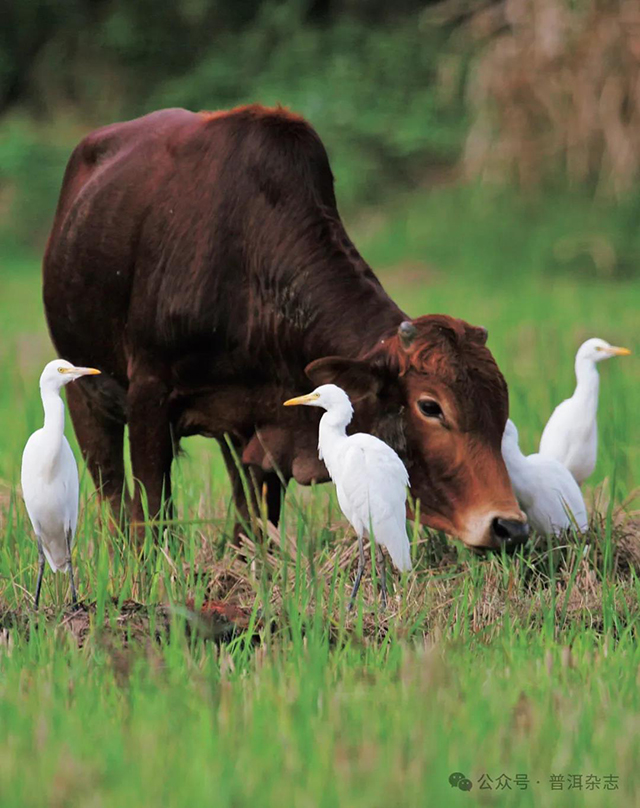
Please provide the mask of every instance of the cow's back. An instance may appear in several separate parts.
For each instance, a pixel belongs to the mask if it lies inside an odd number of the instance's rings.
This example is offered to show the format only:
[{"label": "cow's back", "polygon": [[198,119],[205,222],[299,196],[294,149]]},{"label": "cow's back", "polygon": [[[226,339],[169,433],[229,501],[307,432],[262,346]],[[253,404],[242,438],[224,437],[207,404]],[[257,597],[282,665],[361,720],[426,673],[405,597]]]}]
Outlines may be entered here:
[{"label": "cow's back", "polygon": [[142,229],[149,207],[170,168],[166,152],[167,139],[193,120],[194,115],[182,110],[164,110],[133,121],[104,127],[90,134],[76,148],[70,158],[44,260],[43,285],[45,309],[51,334],[59,354],[77,363],[88,361],[91,356],[123,383],[126,378],[125,335]]},{"label": "cow's back", "polygon": [[[292,232],[308,201],[335,207],[332,178],[323,146],[306,122],[283,111],[249,107],[225,113],[193,113],[179,109],[159,111],[129,122],[111,125],[93,132],[78,145],[69,162],[44,262],[44,303],[51,334],[59,354],[78,364],[97,364],[125,386],[132,350],[183,354],[193,346],[210,351],[207,339],[218,340],[231,310],[236,322],[248,316],[250,301],[242,296],[243,274],[253,271],[275,246],[276,233]],[[247,261],[248,251],[258,252],[258,260]]]}]

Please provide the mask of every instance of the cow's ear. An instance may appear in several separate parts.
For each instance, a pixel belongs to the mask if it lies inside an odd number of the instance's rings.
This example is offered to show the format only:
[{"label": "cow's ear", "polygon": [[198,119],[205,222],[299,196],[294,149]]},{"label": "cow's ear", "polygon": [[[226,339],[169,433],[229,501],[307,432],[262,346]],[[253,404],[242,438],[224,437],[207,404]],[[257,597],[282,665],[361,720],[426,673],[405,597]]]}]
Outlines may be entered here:
[{"label": "cow's ear", "polygon": [[382,379],[380,373],[369,362],[337,356],[330,356],[315,360],[308,364],[305,369],[306,374],[316,387],[325,384],[335,384],[345,390],[353,403],[369,395],[377,395],[382,386]]}]

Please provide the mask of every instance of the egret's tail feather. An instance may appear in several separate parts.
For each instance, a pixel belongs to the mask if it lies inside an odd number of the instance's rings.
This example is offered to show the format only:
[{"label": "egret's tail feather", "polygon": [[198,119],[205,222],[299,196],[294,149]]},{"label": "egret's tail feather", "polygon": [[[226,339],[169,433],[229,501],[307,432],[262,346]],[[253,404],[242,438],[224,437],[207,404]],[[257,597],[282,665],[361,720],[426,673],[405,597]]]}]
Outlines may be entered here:
[{"label": "egret's tail feather", "polygon": [[410,555],[410,547],[408,538],[405,533],[405,538],[399,547],[395,547],[393,552],[389,549],[389,554],[396,568],[401,572],[409,572],[412,568],[412,563]]},{"label": "egret's tail feather", "polygon": [[407,572],[412,569],[412,565],[410,551],[410,543],[406,530],[406,526],[403,522],[400,526],[394,522],[388,522],[378,525],[374,535],[375,541],[386,549],[395,567],[401,572]]},{"label": "egret's tail feather", "polygon": [[57,547],[53,548],[49,547],[43,542],[42,548],[46,559],[53,572],[68,572],[70,565],[70,559],[66,548],[62,549]]}]

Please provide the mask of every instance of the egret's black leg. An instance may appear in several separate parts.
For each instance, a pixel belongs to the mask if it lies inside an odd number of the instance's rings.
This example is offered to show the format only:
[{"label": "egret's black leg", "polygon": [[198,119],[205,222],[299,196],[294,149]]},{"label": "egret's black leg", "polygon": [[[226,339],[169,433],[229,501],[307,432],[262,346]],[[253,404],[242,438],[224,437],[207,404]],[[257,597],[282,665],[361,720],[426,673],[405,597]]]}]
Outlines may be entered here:
[{"label": "egret's black leg", "polygon": [[71,555],[71,529],[67,533],[67,546],[69,558],[69,569],[70,583],[72,594],[72,599],[73,607],[76,608],[78,607],[78,601],[73,572],[72,560]]},{"label": "egret's black leg", "polygon": [[40,541],[38,539],[39,566],[38,575],[35,593],[34,606],[34,611],[38,610],[45,565],[45,558]]},{"label": "egret's black leg", "polygon": [[364,569],[365,562],[365,558],[362,535],[358,535],[359,553],[359,563],[355,583],[352,591],[348,608],[350,611],[353,607],[355,598],[359,588]]},{"label": "egret's black leg", "polygon": [[[386,560],[382,549],[376,546],[376,559],[377,567],[380,572],[381,590],[381,599],[383,612],[387,607],[386,571]],[[377,563],[380,558],[380,564]]]}]

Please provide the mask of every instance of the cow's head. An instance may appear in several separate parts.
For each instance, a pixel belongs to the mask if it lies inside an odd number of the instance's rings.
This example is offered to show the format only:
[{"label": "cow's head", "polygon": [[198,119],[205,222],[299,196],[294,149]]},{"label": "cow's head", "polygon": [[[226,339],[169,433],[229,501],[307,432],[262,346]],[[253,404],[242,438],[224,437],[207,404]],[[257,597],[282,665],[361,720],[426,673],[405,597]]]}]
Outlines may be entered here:
[{"label": "cow's head", "polygon": [[508,395],[506,383],[485,343],[487,335],[484,329],[444,315],[429,315],[401,323],[396,333],[386,338],[365,358],[324,357],[309,364],[305,370],[314,384],[334,383],[346,390],[355,406],[358,422],[395,448],[408,465],[413,498],[420,500],[422,522],[459,537],[466,545],[478,547],[514,546],[525,542],[527,534],[526,520],[515,499],[501,453],[501,441],[508,413]]}]

